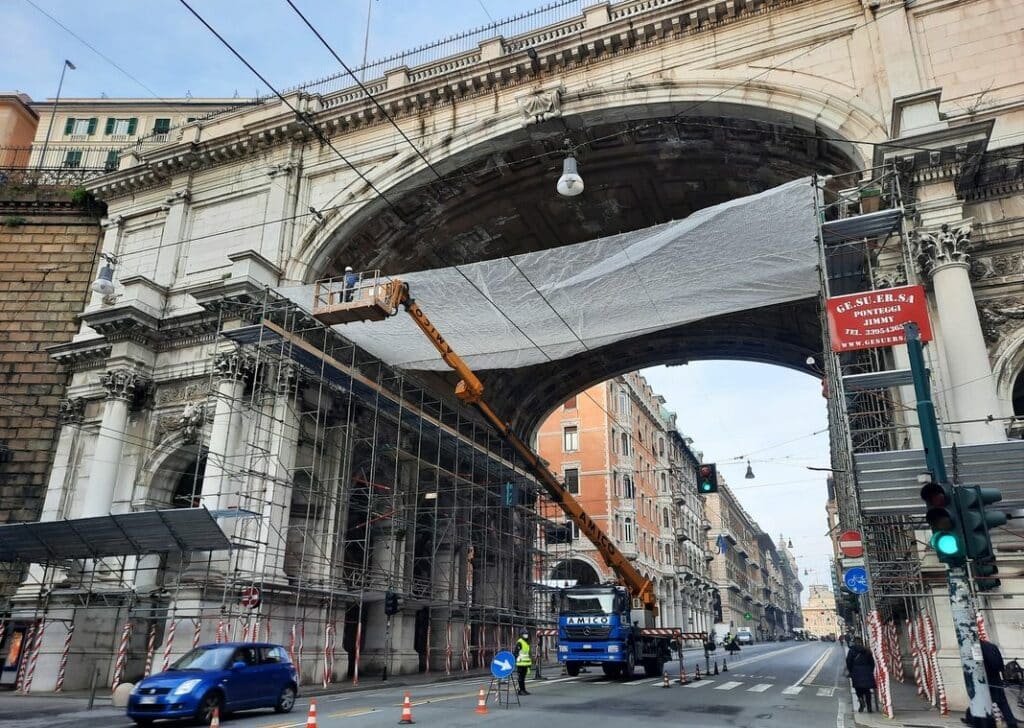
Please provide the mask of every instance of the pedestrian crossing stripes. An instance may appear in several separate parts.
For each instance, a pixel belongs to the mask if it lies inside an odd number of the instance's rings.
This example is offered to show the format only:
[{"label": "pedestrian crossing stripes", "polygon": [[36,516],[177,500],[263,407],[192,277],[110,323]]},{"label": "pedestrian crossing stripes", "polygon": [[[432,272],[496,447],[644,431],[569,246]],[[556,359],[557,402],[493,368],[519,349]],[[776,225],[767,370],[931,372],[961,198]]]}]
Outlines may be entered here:
[{"label": "pedestrian crossing stripes", "polygon": [[731,690],[743,684],[740,682],[731,681],[715,686],[715,689],[720,690]]},{"label": "pedestrian crossing stripes", "polygon": [[[692,681],[683,686],[688,689],[708,688],[715,690],[756,693],[760,694],[776,691],[784,695],[793,696],[801,694],[806,688],[809,695],[829,698],[834,697],[836,688],[800,684],[785,686],[776,683],[768,682],[729,680],[719,678],[703,678],[698,681]],[[646,686],[661,689],[665,686],[661,679],[655,682],[645,679],[641,679],[625,682],[607,679],[586,680],[584,684],[595,685],[611,685],[625,687],[635,687]],[[678,687],[678,683],[673,679],[670,684],[673,688]]]},{"label": "pedestrian crossing stripes", "polygon": [[701,681],[691,682],[683,687],[694,689],[704,687],[712,684],[714,682],[710,680],[703,680]]},{"label": "pedestrian crossing stripes", "polygon": [[748,689],[749,692],[763,692],[767,690],[772,687],[772,683],[762,683],[754,686]]},{"label": "pedestrian crossing stripes", "polygon": [[835,688],[824,687],[819,687],[817,690],[817,697],[833,697]]},{"label": "pedestrian crossing stripes", "polygon": [[799,694],[802,690],[803,686],[798,685],[794,685],[786,688],[782,690],[782,694],[787,695],[795,695]]}]

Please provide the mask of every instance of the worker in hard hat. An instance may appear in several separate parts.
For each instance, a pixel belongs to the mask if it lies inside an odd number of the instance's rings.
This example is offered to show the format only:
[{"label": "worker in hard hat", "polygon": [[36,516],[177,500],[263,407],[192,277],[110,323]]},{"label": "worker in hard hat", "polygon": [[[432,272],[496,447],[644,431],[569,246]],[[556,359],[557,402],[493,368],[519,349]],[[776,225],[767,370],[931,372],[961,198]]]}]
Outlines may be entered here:
[{"label": "worker in hard hat", "polygon": [[359,280],[359,276],[356,274],[351,266],[346,266],[343,280],[344,298],[346,302],[352,301],[354,292]]},{"label": "worker in hard hat", "polygon": [[531,649],[529,641],[529,631],[523,630],[514,647],[513,652],[516,658],[516,664],[518,676],[518,695],[529,695],[525,685],[525,681],[528,670],[532,664],[531,653]]}]

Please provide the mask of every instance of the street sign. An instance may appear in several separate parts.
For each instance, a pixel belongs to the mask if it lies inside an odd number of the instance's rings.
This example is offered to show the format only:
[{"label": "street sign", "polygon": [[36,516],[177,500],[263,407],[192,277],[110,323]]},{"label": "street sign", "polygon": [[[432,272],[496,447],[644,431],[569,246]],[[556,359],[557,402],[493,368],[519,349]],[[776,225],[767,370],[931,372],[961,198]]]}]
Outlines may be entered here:
[{"label": "street sign", "polygon": [[839,547],[844,556],[856,558],[863,556],[864,551],[861,533],[854,530],[847,530],[840,534],[839,539]]},{"label": "street sign", "polygon": [[259,588],[253,586],[243,588],[240,601],[241,606],[249,608],[254,608],[258,607],[261,601],[261,594]]},{"label": "street sign", "polygon": [[503,679],[508,677],[515,670],[515,657],[511,651],[501,651],[496,654],[491,663],[491,671],[493,676],[498,679]]},{"label": "street sign", "polygon": [[854,567],[849,569],[844,573],[843,580],[846,587],[854,594],[862,594],[868,591],[867,573],[863,567]]},{"label": "street sign", "polygon": [[750,612],[746,612],[744,615],[744,619],[747,620],[748,620],[752,619],[752,615]]}]

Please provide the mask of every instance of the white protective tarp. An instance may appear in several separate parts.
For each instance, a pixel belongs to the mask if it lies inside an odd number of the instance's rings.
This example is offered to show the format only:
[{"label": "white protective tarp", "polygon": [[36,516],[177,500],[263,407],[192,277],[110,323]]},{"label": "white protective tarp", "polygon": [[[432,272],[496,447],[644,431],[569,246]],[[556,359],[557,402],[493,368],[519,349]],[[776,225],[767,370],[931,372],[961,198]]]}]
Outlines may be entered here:
[{"label": "white protective tarp", "polygon": [[[569,357],[581,352],[662,329],[715,316],[811,297],[818,293],[816,227],[811,180],[806,177],[754,195],[698,211],[686,219],[573,245],[450,268],[423,271],[400,276],[409,283],[412,295],[455,350],[475,370],[523,367]],[[446,370],[434,347],[407,315],[401,313],[384,321],[337,325],[339,333],[387,363],[409,369]],[[312,306],[313,286],[285,287],[278,291],[308,310]]]}]

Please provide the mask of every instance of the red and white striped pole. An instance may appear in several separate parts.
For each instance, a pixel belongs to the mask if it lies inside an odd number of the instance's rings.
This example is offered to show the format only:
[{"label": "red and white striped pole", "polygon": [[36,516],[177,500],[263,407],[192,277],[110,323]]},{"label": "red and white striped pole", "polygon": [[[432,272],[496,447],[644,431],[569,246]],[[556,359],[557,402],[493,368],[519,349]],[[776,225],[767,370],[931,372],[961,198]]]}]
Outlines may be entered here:
[{"label": "red and white striped pole", "polygon": [[194,631],[193,630],[192,647],[194,649],[200,645],[201,637],[202,623],[201,618],[193,619]]},{"label": "red and white striped pole", "polygon": [[470,660],[469,655],[471,635],[471,630],[469,624],[464,624],[464,636],[462,652],[462,671],[466,673],[469,669]]},{"label": "red and white striped pole", "polygon": [[148,632],[146,656],[144,670],[144,676],[148,677],[151,673],[153,663],[155,654],[156,642],[157,626],[155,621],[151,621]]},{"label": "red and white striped pole", "polygon": [[62,691],[65,680],[66,670],[69,655],[70,647],[75,628],[75,624],[72,620],[68,625],[58,669],[54,692],[58,693]]},{"label": "red and white striped pole", "polygon": [[331,681],[333,674],[332,647],[332,625],[326,624],[324,631],[323,666],[322,677],[322,685],[325,689]]},{"label": "red and white striped pole", "polygon": [[222,616],[218,621],[218,622],[215,634],[215,643],[219,644],[225,642],[225,621]]},{"label": "red and white striped pole", "polygon": [[169,669],[176,631],[179,619],[173,619],[170,624],[164,640],[163,651],[163,659],[161,668],[161,672],[165,672]]},{"label": "red and white striped pole", "polygon": [[979,610],[976,614],[976,620],[977,628],[980,640],[984,641],[988,641],[988,637],[983,614]]},{"label": "red and white striped pole", "polygon": [[26,695],[30,692],[35,672],[39,654],[41,649],[46,626],[46,619],[41,619],[35,633],[34,639],[32,643],[28,666],[24,682],[23,691]]},{"label": "red and white striped pole", "polygon": [[429,676],[431,665],[431,623],[428,621],[426,633],[425,658],[425,674]]},{"label": "red and white striped pole", "polygon": [[2,646],[6,633],[7,621],[0,621],[0,646]]},{"label": "red and white striped pole", "polygon": [[23,691],[25,678],[30,657],[31,649],[34,639],[36,630],[38,625],[38,621],[33,621],[23,634],[22,648],[16,677],[15,686],[16,691]]},{"label": "red and white striped pole", "polygon": [[[299,663],[300,667],[302,663],[304,654],[304,640],[305,624],[304,621],[299,624],[298,639],[298,643],[297,650]],[[315,665],[315,659],[314,661],[314,667]],[[301,673],[301,666],[300,668]]]},{"label": "red and white striped pole", "polygon": [[126,664],[130,636],[132,628],[131,620],[127,620],[123,626],[116,659],[114,673],[112,681],[112,689],[114,689],[120,684]]},{"label": "red and white striped pole", "polygon": [[290,631],[290,638],[288,650],[290,659],[298,671],[298,664],[295,651],[296,645],[296,625],[293,624]]},{"label": "red and white striped pole", "polygon": [[452,641],[451,643],[452,633],[451,629],[452,627],[451,622],[449,621],[446,628],[445,666],[445,674],[450,676],[452,665]]},{"label": "red and white striped pole", "polygon": [[360,620],[357,624],[356,633],[354,667],[352,685],[359,685],[359,670],[361,651],[362,622]]}]

